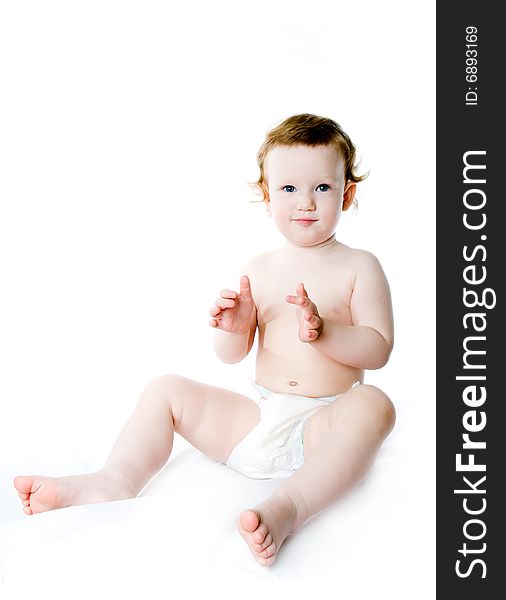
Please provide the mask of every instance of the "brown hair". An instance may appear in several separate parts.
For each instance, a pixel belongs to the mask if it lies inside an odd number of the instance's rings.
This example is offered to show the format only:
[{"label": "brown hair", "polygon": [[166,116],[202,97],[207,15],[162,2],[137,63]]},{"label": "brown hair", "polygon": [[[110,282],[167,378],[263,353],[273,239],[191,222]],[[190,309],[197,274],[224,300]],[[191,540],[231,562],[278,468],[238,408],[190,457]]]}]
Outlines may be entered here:
[{"label": "brown hair", "polygon": [[266,133],[265,139],[257,154],[257,161],[260,172],[260,178],[254,183],[261,191],[265,203],[268,199],[268,195],[264,164],[268,153],[273,147],[282,145],[289,146],[302,145],[312,147],[326,145],[331,145],[341,154],[345,162],[345,183],[352,182],[358,183],[367,177],[368,173],[361,175],[355,174],[356,149],[348,135],[343,131],[339,124],[328,118],[306,113],[291,116]]}]

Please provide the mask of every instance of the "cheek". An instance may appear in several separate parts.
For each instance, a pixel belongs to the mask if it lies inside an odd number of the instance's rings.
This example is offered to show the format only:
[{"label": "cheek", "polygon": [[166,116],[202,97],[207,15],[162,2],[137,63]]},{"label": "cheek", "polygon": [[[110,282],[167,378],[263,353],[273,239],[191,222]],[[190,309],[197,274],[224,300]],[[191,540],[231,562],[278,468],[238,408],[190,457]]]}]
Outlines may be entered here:
[{"label": "cheek", "polygon": [[333,202],[321,207],[321,213],[324,214],[327,219],[332,220],[338,219],[341,213],[341,208],[337,202]]},{"label": "cheek", "polygon": [[284,219],[287,215],[289,211],[286,205],[282,203],[276,203],[272,204],[271,202],[270,208],[270,212],[272,216],[275,220],[278,219]]}]

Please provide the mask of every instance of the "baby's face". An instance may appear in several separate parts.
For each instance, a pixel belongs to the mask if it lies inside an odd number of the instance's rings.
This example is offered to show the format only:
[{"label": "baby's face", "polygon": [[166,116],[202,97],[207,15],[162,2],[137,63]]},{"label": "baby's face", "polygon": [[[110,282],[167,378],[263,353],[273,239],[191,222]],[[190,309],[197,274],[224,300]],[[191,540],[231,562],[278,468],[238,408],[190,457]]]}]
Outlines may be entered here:
[{"label": "baby's face", "polygon": [[350,206],[354,193],[354,184],[346,186],[344,175],[344,161],[340,154],[331,146],[308,147],[304,146],[277,146],[268,152],[265,163],[265,170],[269,194],[268,207],[277,227],[288,241],[298,246],[313,246],[325,241],[333,235],[342,212]]}]

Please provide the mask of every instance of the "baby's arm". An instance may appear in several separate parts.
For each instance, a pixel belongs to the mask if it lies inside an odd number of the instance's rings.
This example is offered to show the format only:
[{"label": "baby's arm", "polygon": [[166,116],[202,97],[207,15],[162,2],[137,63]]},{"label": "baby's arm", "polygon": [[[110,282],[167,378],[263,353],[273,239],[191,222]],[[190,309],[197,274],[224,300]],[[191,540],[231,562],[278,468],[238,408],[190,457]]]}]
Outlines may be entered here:
[{"label": "baby's arm", "polygon": [[256,328],[256,310],[251,291],[250,282],[248,276],[242,276],[239,293],[232,290],[224,289],[209,312],[212,318],[208,324],[216,329],[213,341],[216,354],[223,361],[227,363],[235,363],[241,361],[249,352],[253,344]]},{"label": "baby's arm", "polygon": [[287,297],[287,301],[301,308],[299,333],[303,329],[303,335],[299,334],[301,341],[306,341],[327,356],[343,364],[362,369],[378,369],[386,364],[393,346],[393,318],[389,286],[380,264],[376,258],[369,253],[361,252],[357,259],[357,269],[350,307],[353,325],[345,325],[322,319],[319,315],[315,304],[306,296],[300,295]]}]

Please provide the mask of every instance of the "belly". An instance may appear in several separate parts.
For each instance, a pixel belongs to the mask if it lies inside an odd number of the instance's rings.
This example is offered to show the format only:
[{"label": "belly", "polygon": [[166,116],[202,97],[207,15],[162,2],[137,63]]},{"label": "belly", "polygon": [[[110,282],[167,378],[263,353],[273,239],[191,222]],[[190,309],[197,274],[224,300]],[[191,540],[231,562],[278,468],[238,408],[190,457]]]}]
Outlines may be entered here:
[{"label": "belly", "polygon": [[344,393],[357,381],[363,381],[363,371],[337,362],[327,357],[307,343],[300,342],[292,319],[281,319],[268,323],[260,334],[256,362],[256,382],[261,385],[275,392],[286,393],[315,397],[329,396]]}]

